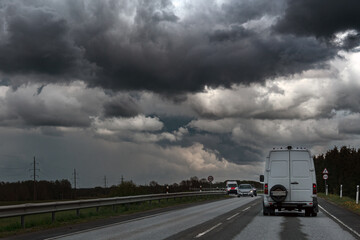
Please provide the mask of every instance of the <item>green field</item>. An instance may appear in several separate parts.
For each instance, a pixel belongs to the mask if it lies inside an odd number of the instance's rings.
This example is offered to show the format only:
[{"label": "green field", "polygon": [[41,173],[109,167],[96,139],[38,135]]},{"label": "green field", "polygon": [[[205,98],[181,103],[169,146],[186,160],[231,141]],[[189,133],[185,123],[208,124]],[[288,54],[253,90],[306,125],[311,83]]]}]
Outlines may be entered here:
[{"label": "green field", "polygon": [[112,206],[102,207],[96,212],[96,208],[82,209],[80,210],[80,214],[78,217],[75,210],[58,212],[56,214],[56,218],[55,222],[52,222],[52,217],[51,213],[25,216],[25,229],[21,227],[20,217],[4,218],[0,219],[0,237],[4,237],[12,235],[52,228],[73,224],[91,221],[94,220],[139,212],[160,208],[163,208],[176,205],[184,204],[207,201],[208,200],[214,200],[226,198],[228,196],[222,195],[212,196],[190,197],[171,199],[158,201],[146,202],[122,205],[117,205],[113,211]]},{"label": "green field", "polygon": [[353,199],[348,197],[344,197],[344,195],[341,199],[339,195],[332,194],[328,194],[326,197],[325,193],[318,193],[318,196],[335,204],[350,210],[358,214],[360,214],[360,204],[356,204],[356,201]]}]

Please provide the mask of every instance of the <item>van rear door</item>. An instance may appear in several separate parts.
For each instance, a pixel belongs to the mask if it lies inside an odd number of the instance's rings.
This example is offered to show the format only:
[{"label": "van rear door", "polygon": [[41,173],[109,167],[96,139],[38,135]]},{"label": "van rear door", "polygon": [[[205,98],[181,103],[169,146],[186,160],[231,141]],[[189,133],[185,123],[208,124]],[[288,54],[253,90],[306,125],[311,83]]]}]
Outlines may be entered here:
[{"label": "van rear door", "polygon": [[[268,183],[269,185],[269,190],[270,190],[272,186],[279,184],[284,186],[289,191],[290,187],[289,185],[290,181],[289,176],[289,152],[287,151],[271,151],[269,157],[269,179]],[[289,201],[289,194],[288,194],[285,200],[285,201]]]},{"label": "van rear door", "polygon": [[290,151],[290,191],[291,202],[292,201],[300,202],[305,201],[312,201],[312,177],[310,171],[311,164],[310,159],[310,154],[306,151]]}]

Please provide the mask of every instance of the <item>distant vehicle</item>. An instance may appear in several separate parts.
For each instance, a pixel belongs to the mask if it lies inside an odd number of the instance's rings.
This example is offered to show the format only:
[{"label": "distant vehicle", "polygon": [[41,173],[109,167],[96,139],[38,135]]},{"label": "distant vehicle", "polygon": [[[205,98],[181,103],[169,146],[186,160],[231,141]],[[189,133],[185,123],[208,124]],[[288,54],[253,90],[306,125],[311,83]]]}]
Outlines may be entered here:
[{"label": "distant vehicle", "polygon": [[254,196],[257,196],[257,190],[252,184],[253,192]]},{"label": "distant vehicle", "polygon": [[238,185],[236,181],[227,181],[226,184],[226,188],[227,194],[237,194],[238,192]]},{"label": "distant vehicle", "polygon": [[275,215],[275,208],[279,211],[284,210],[305,210],[305,216],[317,216],[318,210],[317,193],[317,189],[315,171],[313,160],[310,151],[302,148],[293,149],[290,145],[286,149],[275,149],[270,152],[266,160],[264,175],[260,175],[260,182],[264,182],[263,213],[265,215]]},{"label": "distant vehicle", "polygon": [[254,197],[253,186],[249,184],[240,184],[238,188],[238,197],[243,196],[249,196]]}]

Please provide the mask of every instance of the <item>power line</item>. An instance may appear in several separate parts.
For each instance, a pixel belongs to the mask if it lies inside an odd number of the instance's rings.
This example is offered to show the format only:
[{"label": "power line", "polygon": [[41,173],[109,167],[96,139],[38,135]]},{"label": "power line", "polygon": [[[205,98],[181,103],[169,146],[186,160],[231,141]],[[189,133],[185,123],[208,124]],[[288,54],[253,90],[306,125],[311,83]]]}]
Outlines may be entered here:
[{"label": "power line", "polygon": [[47,178],[51,181],[52,177],[50,177],[50,176],[46,174],[42,171],[38,170],[40,171],[38,172]]},{"label": "power line", "polygon": [[19,167],[0,167],[0,169],[5,170],[23,170],[27,168]]}]

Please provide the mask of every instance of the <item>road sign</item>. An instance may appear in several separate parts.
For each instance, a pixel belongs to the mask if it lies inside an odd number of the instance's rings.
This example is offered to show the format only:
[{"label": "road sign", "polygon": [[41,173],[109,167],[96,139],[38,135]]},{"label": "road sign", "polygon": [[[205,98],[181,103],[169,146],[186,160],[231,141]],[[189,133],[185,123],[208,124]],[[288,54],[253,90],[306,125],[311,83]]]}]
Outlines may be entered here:
[{"label": "road sign", "polygon": [[208,181],[211,182],[214,180],[213,176],[208,176]]},{"label": "road sign", "polygon": [[325,168],[322,173],[323,174],[328,174],[329,173],[327,169]]},{"label": "road sign", "polygon": [[327,180],[328,179],[328,175],[326,174],[324,174],[323,177],[324,180]]}]

